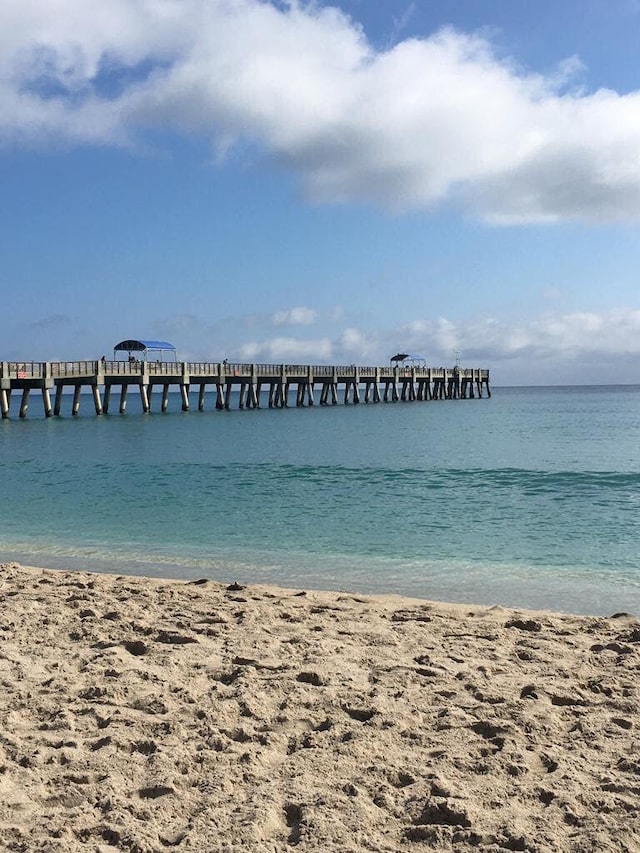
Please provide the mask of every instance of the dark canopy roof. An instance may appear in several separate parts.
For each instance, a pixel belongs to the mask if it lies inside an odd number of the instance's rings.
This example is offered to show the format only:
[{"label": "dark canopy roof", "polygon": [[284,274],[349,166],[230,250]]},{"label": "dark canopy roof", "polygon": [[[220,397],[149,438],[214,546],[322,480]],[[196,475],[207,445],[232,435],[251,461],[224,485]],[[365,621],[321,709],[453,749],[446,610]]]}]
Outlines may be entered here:
[{"label": "dark canopy roof", "polygon": [[114,346],[114,352],[142,352],[146,354],[148,352],[168,352],[173,354],[174,360],[176,357],[176,349],[174,345],[168,342],[163,341],[139,340],[130,339],[122,341]]},{"label": "dark canopy roof", "polygon": [[392,357],[390,361],[394,362],[399,362],[407,360],[414,361],[426,361],[422,355],[416,354],[402,353],[398,353]]},{"label": "dark canopy roof", "polygon": [[126,340],[119,343],[114,346],[114,351],[134,351],[157,350],[175,351],[175,346],[170,343],[161,341],[137,340]]}]

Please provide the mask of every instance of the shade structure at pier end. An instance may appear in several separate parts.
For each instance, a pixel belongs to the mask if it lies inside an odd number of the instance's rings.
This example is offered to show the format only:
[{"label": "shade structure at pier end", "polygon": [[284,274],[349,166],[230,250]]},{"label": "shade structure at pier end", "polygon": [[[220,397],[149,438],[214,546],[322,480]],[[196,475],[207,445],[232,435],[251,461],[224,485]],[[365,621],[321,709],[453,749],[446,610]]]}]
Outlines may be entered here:
[{"label": "shade structure at pier end", "polygon": [[426,361],[425,357],[419,354],[414,354],[399,352],[390,358],[390,363],[394,365],[410,367],[426,367]]},{"label": "shade structure at pier end", "polygon": [[148,361],[149,355],[153,354],[156,360],[177,362],[177,354],[176,347],[169,342],[163,341],[132,339],[127,339],[119,343],[114,346],[114,360],[118,359],[116,353],[121,352],[126,352],[131,359],[132,353],[142,353],[142,360]]}]

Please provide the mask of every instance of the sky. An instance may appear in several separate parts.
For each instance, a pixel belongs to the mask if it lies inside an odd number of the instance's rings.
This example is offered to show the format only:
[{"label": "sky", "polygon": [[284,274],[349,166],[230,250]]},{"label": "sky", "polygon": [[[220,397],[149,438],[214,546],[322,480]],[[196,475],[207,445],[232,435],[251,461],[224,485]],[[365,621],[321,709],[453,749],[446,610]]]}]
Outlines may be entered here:
[{"label": "sky", "polygon": [[0,360],[68,360],[99,358],[123,338],[162,339],[175,344],[180,360],[385,365],[398,350],[423,355],[429,364],[490,368],[493,385],[640,383],[640,0],[341,0],[337,3],[265,0],[3,0],[0,17]]}]

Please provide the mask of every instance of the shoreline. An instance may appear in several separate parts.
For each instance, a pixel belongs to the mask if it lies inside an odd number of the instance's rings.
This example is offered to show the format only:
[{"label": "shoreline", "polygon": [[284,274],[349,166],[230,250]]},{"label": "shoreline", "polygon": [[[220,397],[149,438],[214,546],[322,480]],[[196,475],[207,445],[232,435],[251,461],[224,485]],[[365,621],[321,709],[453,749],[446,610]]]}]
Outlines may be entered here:
[{"label": "shoreline", "polygon": [[85,571],[88,564],[95,573],[168,580],[188,581],[203,577],[223,583],[239,582],[279,587],[284,589],[302,587],[319,591],[375,596],[399,595],[420,600],[457,603],[466,606],[501,606],[506,608],[559,613],[582,616],[606,617],[623,609],[640,618],[640,586],[629,577],[609,578],[605,572],[583,568],[564,571],[552,566],[531,568],[489,564],[476,566],[469,575],[464,567],[433,565],[421,569],[425,577],[404,570],[403,560],[386,560],[387,574],[369,570],[376,557],[368,557],[369,568],[362,567],[363,558],[357,561],[357,568],[337,555],[322,558],[318,563],[304,563],[309,555],[285,552],[269,556],[251,554],[235,559],[229,554],[184,557],[179,562],[175,556],[147,554],[145,558],[124,553],[112,554],[91,549],[91,553],[69,553],[54,544],[34,551],[25,547],[6,549],[0,553],[0,563],[15,563],[58,571]]},{"label": "shoreline", "polygon": [[208,579],[176,580],[27,567],[12,563],[0,565],[0,732],[0,836],[17,850],[153,853],[160,850],[282,851],[293,845],[302,851],[389,851],[421,849],[468,851],[631,851],[640,849],[638,740],[640,621],[629,614],[595,617],[493,606],[440,603],[396,595],[367,595],[216,582]]}]

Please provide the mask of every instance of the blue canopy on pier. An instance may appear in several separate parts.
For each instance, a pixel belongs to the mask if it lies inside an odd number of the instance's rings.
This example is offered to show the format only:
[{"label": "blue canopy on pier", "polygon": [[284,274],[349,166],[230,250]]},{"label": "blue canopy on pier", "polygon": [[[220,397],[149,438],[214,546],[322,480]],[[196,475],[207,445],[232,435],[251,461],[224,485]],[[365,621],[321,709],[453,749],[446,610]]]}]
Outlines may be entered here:
[{"label": "blue canopy on pier", "polygon": [[393,363],[404,363],[406,362],[410,364],[424,366],[426,363],[424,356],[418,354],[398,353],[389,360]]},{"label": "blue canopy on pier", "polygon": [[169,353],[173,355],[173,360],[177,360],[177,355],[175,346],[167,341],[138,340],[130,339],[122,341],[114,346],[114,357],[116,352],[126,352],[130,354],[133,352],[143,352],[145,360],[148,353],[153,352],[160,353],[162,358],[162,353]]}]

